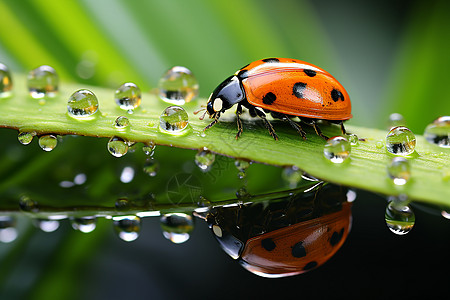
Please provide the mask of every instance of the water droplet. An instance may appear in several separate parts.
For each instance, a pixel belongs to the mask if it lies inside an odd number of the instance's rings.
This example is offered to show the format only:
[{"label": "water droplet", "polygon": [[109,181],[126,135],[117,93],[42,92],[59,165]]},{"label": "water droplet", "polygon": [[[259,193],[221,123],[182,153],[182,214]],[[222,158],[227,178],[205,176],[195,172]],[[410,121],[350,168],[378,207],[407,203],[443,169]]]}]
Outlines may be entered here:
[{"label": "water droplet", "polygon": [[442,116],[433,121],[434,122],[430,124],[425,128],[424,136],[428,142],[432,143],[444,148],[450,148],[450,116]]},{"label": "water droplet", "polygon": [[128,166],[126,167],[124,167],[121,173],[120,177],[120,181],[124,183],[128,183],[132,181],[134,179],[135,171],[132,167]]},{"label": "water droplet", "polygon": [[0,242],[4,243],[8,243],[12,242],[17,239],[18,233],[16,227],[16,221],[15,217],[6,215],[0,215]]},{"label": "water droplet", "polygon": [[248,199],[252,196],[251,195],[247,190],[245,186],[240,188],[236,191],[236,197],[239,199]]},{"label": "water droplet", "polygon": [[251,163],[250,161],[240,159],[236,159],[234,163],[238,171],[238,176],[241,180],[242,179],[246,177],[246,171],[249,167]]},{"label": "water droplet", "polygon": [[77,174],[74,178],[74,184],[79,185],[81,185],[85,183],[87,179],[87,178],[86,174],[82,173]]},{"label": "water droplet", "polygon": [[379,149],[383,148],[384,146],[384,142],[382,141],[377,141],[376,144],[376,148]]},{"label": "water droplet", "polygon": [[395,157],[388,166],[387,169],[389,177],[393,180],[394,184],[398,185],[402,185],[406,184],[409,179],[411,175],[411,169],[408,160],[402,157]]},{"label": "water droplet", "polygon": [[295,188],[300,181],[301,181],[303,176],[303,172],[296,166],[291,166],[289,167],[285,167],[282,172],[282,178],[288,183],[290,188]]},{"label": "water droplet", "polygon": [[19,202],[20,209],[26,212],[38,212],[39,208],[38,209],[38,204],[28,196],[21,196]]},{"label": "water droplet", "polygon": [[215,160],[215,154],[211,152],[206,148],[201,149],[203,150],[199,150],[195,156],[195,162],[198,167],[204,172],[208,172],[211,168]]},{"label": "water droplet", "polygon": [[351,146],[355,146],[359,145],[359,140],[358,135],[350,133],[352,134],[348,134],[348,141],[350,142]]},{"label": "water droplet", "polygon": [[388,125],[388,129],[390,130],[395,127],[401,126],[405,126],[406,124],[405,119],[402,114],[396,113],[392,113],[389,117]]},{"label": "water droplet", "polygon": [[136,240],[139,236],[140,231],[141,227],[141,218],[137,216],[118,216],[113,218],[113,223],[115,231],[119,238],[126,242],[130,242]]},{"label": "water droplet", "polygon": [[159,163],[156,159],[152,158],[148,158],[144,164],[143,169],[143,171],[147,174],[152,177],[156,176],[158,172],[160,167]]},{"label": "water droplet", "polygon": [[67,105],[69,115],[78,119],[86,119],[94,115],[98,110],[99,103],[97,98],[94,93],[86,89],[80,89],[73,93],[70,97],[68,101],[68,107]]},{"label": "water droplet", "polygon": [[387,151],[393,154],[398,155],[408,155],[414,152],[416,141],[415,135],[406,127],[401,126],[391,129],[386,137],[386,147]]},{"label": "water droplet", "polygon": [[191,101],[198,95],[199,85],[197,80],[189,69],[181,66],[175,66],[167,71],[162,77],[159,82],[158,86],[160,98],[164,101],[169,103],[178,105],[182,105]]},{"label": "water droplet", "polygon": [[117,157],[121,157],[125,155],[128,151],[128,145],[126,141],[120,137],[114,136],[109,141],[107,145],[108,150],[113,156]]},{"label": "water droplet", "polygon": [[39,138],[39,145],[41,148],[43,150],[48,152],[53,150],[57,145],[58,141],[57,142],[57,137],[53,135],[44,135]]},{"label": "water droplet", "polygon": [[34,219],[33,222],[35,226],[45,232],[49,232],[48,233],[56,231],[59,227],[60,226],[60,222],[58,220],[40,219]]},{"label": "water droplet", "polygon": [[73,229],[80,231],[84,233],[91,233],[94,229],[95,231],[97,219],[93,216],[87,216],[85,217],[71,217],[70,220]]},{"label": "water droplet", "polygon": [[119,129],[124,129],[130,125],[130,122],[128,118],[124,116],[121,116],[117,117],[114,123],[114,126]]},{"label": "water droplet", "polygon": [[122,109],[127,110],[130,114],[135,109],[140,106],[141,102],[141,90],[136,84],[128,82],[120,86],[115,92],[114,98],[117,105]]},{"label": "water droplet", "polygon": [[388,227],[392,232],[398,235],[403,235],[409,233],[412,229],[414,225],[415,221],[415,215],[409,205],[403,204],[400,202],[392,201],[388,203],[385,214],[385,220]]},{"label": "water droplet", "polygon": [[53,97],[57,95],[58,89],[59,78],[55,70],[51,66],[43,65],[30,71],[27,77],[27,84],[31,97],[38,99],[45,97]]},{"label": "water droplet", "polygon": [[8,67],[0,62],[0,98],[6,98],[10,96],[11,97],[13,84],[12,83],[12,78]]},{"label": "water droplet", "polygon": [[325,144],[323,152],[325,157],[329,160],[334,163],[343,163],[350,155],[351,150],[351,146],[347,139],[338,135],[327,140],[326,144]]},{"label": "water droplet", "polygon": [[149,141],[145,143],[144,144],[142,148],[142,149],[144,153],[145,154],[149,156],[153,156],[155,148],[156,148],[156,144],[152,141]]},{"label": "water droplet", "polygon": [[26,145],[30,144],[32,141],[32,140],[36,133],[34,132],[21,131],[18,135],[18,139],[21,144]]},{"label": "water droplet", "polygon": [[165,132],[172,134],[179,134],[183,133],[183,130],[186,129],[189,123],[188,119],[188,115],[185,110],[181,107],[177,106],[171,106],[166,108],[163,112],[160,117],[160,129]]},{"label": "water droplet", "polygon": [[194,228],[194,222],[192,216],[182,213],[170,213],[162,216],[160,222],[164,237],[177,244],[186,242],[190,238],[190,234]]}]

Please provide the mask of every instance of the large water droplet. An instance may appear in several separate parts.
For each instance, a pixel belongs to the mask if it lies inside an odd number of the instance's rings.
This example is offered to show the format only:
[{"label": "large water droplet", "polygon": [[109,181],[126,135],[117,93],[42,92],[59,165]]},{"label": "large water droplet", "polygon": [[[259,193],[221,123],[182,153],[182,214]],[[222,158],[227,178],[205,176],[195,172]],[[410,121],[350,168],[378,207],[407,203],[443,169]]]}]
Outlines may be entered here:
[{"label": "large water droplet", "polygon": [[168,133],[177,135],[178,134],[182,134],[184,130],[188,127],[189,122],[188,115],[185,110],[181,107],[177,106],[171,106],[166,108],[163,112],[160,117],[160,127],[161,131]]},{"label": "large water droplet", "polygon": [[159,163],[156,159],[152,158],[148,158],[144,164],[143,169],[143,171],[147,174],[152,177],[156,176],[158,172],[160,167]]},{"label": "large water droplet", "polygon": [[59,228],[60,224],[58,220],[40,219],[34,219],[33,222],[35,225],[37,227],[43,231],[48,233],[56,231]]},{"label": "large water droplet", "polygon": [[57,95],[58,89],[59,80],[58,76],[56,72],[51,66],[44,65],[30,71],[27,77],[27,84],[31,97],[38,99],[45,97],[53,97]]},{"label": "large water droplet", "polygon": [[21,131],[20,133],[19,131],[18,138],[19,142],[24,145],[27,145],[31,143],[36,133],[35,132]]},{"label": "large water droplet", "polygon": [[130,124],[130,122],[128,118],[124,116],[120,116],[118,117],[117,117],[114,123],[114,126],[119,129],[123,129],[127,128]]},{"label": "large water droplet", "polygon": [[126,242],[130,242],[136,240],[139,236],[140,231],[141,227],[141,219],[137,216],[118,216],[113,218],[113,223],[115,231],[119,238]]},{"label": "large water droplet", "polygon": [[206,172],[210,170],[215,160],[215,154],[210,151],[206,148],[201,149],[203,150],[199,150],[195,156],[195,162],[198,167],[203,171]]},{"label": "large water droplet", "polygon": [[402,114],[396,113],[392,113],[389,117],[388,125],[388,129],[390,130],[395,127],[401,126],[405,126],[406,124],[405,119]]},{"label": "large water droplet", "polygon": [[133,83],[128,82],[120,86],[115,92],[115,101],[118,106],[122,109],[126,110],[131,113],[136,108],[140,106],[141,102],[141,91],[137,85]]},{"label": "large water droplet", "polygon": [[67,105],[69,115],[78,119],[85,119],[90,117],[95,114],[98,110],[99,103],[97,98],[94,93],[86,89],[80,89],[71,95],[68,101],[68,107]]},{"label": "large water droplet", "polygon": [[95,217],[93,216],[88,216],[84,217],[72,217],[70,218],[71,224],[73,229],[80,231],[84,233],[89,233],[95,230],[97,221]]},{"label": "large water droplet", "polygon": [[398,155],[408,155],[414,152],[416,141],[415,135],[406,127],[402,126],[394,128],[390,130],[386,138],[386,147],[387,151],[393,154]]},{"label": "large water droplet", "polygon": [[394,200],[388,203],[385,214],[385,220],[388,227],[392,232],[398,235],[403,235],[409,233],[412,229],[414,225],[415,221],[415,215],[410,206],[400,202]]},{"label": "large water droplet", "polygon": [[43,150],[48,152],[53,150],[57,145],[58,141],[57,142],[57,137],[54,135],[44,135],[39,138],[39,145],[41,148]]},{"label": "large water droplet", "polygon": [[121,157],[125,155],[128,151],[128,145],[126,141],[120,137],[114,136],[109,141],[107,145],[108,150],[113,156],[117,157]]},{"label": "large water droplet", "polygon": [[167,71],[160,80],[158,86],[160,96],[162,100],[169,103],[178,105],[182,105],[193,100],[198,94],[199,87],[198,82],[190,70],[184,67],[180,66],[175,66]]},{"label": "large water droplet", "polygon": [[450,116],[442,116],[433,121],[434,122],[430,124],[425,128],[424,136],[428,142],[432,143],[444,148],[450,148]]},{"label": "large water droplet", "polygon": [[160,222],[164,237],[177,244],[186,242],[190,238],[190,234],[194,228],[194,222],[192,216],[182,213],[170,213],[162,216]]},{"label": "large water droplet", "polygon": [[16,227],[16,221],[15,217],[6,215],[0,215],[0,242],[4,243],[8,243],[12,242],[17,238],[18,234]]},{"label": "large water droplet", "polygon": [[149,141],[145,143],[144,144],[142,148],[142,149],[144,153],[145,154],[149,156],[153,156],[155,148],[156,148],[156,144],[152,141]]},{"label": "large water droplet", "polygon": [[409,179],[411,175],[411,169],[408,160],[402,157],[395,157],[388,166],[387,168],[388,174],[389,176],[396,185],[402,185],[406,184]]},{"label": "large water droplet", "polygon": [[343,163],[350,155],[351,150],[351,146],[347,139],[338,135],[327,140],[326,144],[325,144],[323,152],[325,157],[329,160],[334,163]]},{"label": "large water droplet", "polygon": [[10,96],[11,96],[12,92],[13,83],[12,82],[12,78],[8,67],[0,62],[0,98],[6,98]]}]

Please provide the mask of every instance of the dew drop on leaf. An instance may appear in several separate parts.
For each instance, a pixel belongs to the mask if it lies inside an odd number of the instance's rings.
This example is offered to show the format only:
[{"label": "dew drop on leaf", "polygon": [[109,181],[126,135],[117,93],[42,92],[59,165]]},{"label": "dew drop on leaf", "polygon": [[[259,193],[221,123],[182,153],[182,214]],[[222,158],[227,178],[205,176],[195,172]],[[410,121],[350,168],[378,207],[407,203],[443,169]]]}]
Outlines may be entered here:
[{"label": "dew drop on leaf", "polygon": [[114,98],[117,105],[122,109],[132,113],[134,109],[140,106],[141,102],[141,91],[139,87],[135,84],[130,82],[127,82],[120,86],[115,92]]},{"label": "dew drop on leaf", "polygon": [[325,157],[329,160],[334,163],[342,163],[350,156],[351,150],[351,146],[349,141],[343,137],[339,136],[335,136],[327,140],[326,144],[325,144],[323,152]]},{"label": "dew drop on leaf", "polygon": [[199,85],[197,80],[190,70],[184,67],[180,66],[175,66],[167,71],[161,78],[158,84],[159,94],[160,98],[165,102],[177,105],[182,105],[191,101],[198,95]]},{"label": "dew drop on leaf", "polygon": [[163,215],[160,219],[160,222],[164,237],[174,243],[178,244],[186,242],[190,238],[190,234],[194,228],[194,222],[192,216],[188,215],[184,213],[171,213]]},{"label": "dew drop on leaf", "polygon": [[438,118],[426,127],[424,134],[424,136],[428,142],[432,143],[444,148],[450,148],[450,116],[443,116]]},{"label": "dew drop on leaf", "polygon": [[182,107],[176,106],[171,106],[166,108],[160,116],[160,131],[171,134],[176,135],[182,134],[184,130],[188,127],[189,121],[188,115],[186,111]]},{"label": "dew drop on leaf", "polygon": [[89,90],[85,89],[81,89],[74,92],[70,97],[67,104],[68,114],[73,117],[77,119],[83,120],[88,118],[94,115],[98,110],[99,105],[98,100],[94,93]]},{"label": "dew drop on leaf", "polygon": [[415,136],[412,131],[407,128],[408,127],[400,126],[399,127],[395,127],[390,130],[386,137],[386,147],[387,151],[395,155],[408,155],[413,153],[416,145],[416,140]]},{"label": "dew drop on leaf", "polygon": [[38,99],[46,97],[55,97],[58,92],[59,79],[57,74],[55,70],[51,67],[46,65],[42,65],[37,68],[32,70],[28,73],[27,80],[27,84],[29,92],[32,98]]},{"label": "dew drop on leaf", "polygon": [[140,231],[141,227],[141,218],[137,216],[132,215],[130,216],[119,216],[113,217],[113,223],[114,229],[117,235],[120,239],[124,241],[129,242],[136,240],[139,236]]},{"label": "dew drop on leaf", "polygon": [[0,62],[0,98],[6,98],[12,95],[12,88],[13,86],[11,74],[8,67]]}]

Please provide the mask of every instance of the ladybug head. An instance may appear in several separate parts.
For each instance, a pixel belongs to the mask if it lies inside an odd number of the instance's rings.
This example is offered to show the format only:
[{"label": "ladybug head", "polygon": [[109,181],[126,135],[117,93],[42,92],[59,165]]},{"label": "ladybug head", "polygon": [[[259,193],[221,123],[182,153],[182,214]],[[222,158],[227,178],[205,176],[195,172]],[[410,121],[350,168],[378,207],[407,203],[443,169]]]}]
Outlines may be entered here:
[{"label": "ladybug head", "polygon": [[209,99],[207,105],[207,111],[211,119],[213,117],[218,113],[220,113],[231,108],[235,104],[240,102],[245,99],[245,93],[243,88],[239,80],[236,76],[231,76],[224,81],[214,90]]}]

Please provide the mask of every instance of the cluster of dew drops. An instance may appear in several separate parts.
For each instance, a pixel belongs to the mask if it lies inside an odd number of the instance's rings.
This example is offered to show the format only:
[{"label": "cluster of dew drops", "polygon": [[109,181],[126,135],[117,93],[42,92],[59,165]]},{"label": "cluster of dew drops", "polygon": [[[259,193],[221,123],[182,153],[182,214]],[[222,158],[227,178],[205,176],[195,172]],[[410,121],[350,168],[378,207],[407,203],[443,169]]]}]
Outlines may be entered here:
[{"label": "cluster of dew drops", "polygon": [[[176,135],[183,134],[189,125],[188,115],[181,105],[191,101],[197,97],[199,87],[198,82],[190,70],[184,67],[177,66],[168,70],[161,78],[158,84],[158,91],[160,99],[173,105],[168,107],[161,113],[159,128],[161,132]],[[403,187],[411,179],[411,169],[407,157],[414,152],[416,141],[414,134],[405,126],[405,121],[402,115],[396,113],[391,115],[389,119],[389,131],[384,141],[378,141],[375,147],[384,149],[395,156],[387,166],[388,177],[396,187]],[[385,217],[389,229],[396,234],[406,234],[411,230],[414,224],[415,218],[406,196],[401,194],[389,197]],[[52,67],[44,65],[29,72],[27,82],[30,96],[45,103],[45,98],[55,97],[58,93],[58,77],[56,72]],[[67,104],[67,115],[79,121],[91,119],[99,112],[99,106],[98,99],[92,91],[85,89],[81,89],[74,92],[69,98]],[[345,137],[337,136],[328,139],[323,149],[324,158],[335,164],[343,164],[350,158],[352,145],[358,147],[359,139],[355,134],[349,134]],[[120,86],[114,93],[114,101],[122,109],[130,114],[140,106],[142,97],[139,87],[135,83],[127,82]],[[426,127],[424,134],[427,141],[444,148],[450,148],[450,116],[443,116],[438,118]],[[133,240],[132,236],[138,236],[140,225],[140,218],[136,216],[132,217],[121,217],[113,220],[120,238],[127,240]],[[125,155],[134,143],[125,140],[118,136],[112,136],[108,142],[107,149],[113,156],[118,157]],[[0,63],[0,98],[10,97],[12,93],[12,81],[10,72],[6,65]],[[152,158],[155,148],[154,141],[149,141],[141,148],[149,157],[144,165],[144,172],[155,177],[160,165]],[[200,169],[206,172],[210,170],[215,158],[214,154],[205,148],[198,151],[195,158],[195,162]],[[95,227],[94,217],[86,217],[71,220],[73,227],[81,231],[87,232]],[[48,134],[39,137],[39,145],[45,151],[52,151],[57,145],[57,135]],[[287,181],[295,184],[302,177],[299,169],[294,166],[285,169],[283,175]],[[112,125],[118,130],[125,130],[131,126],[129,119],[125,116],[118,116]],[[18,137],[19,141],[26,146],[31,142],[36,133],[31,131],[20,131]],[[239,177],[243,178],[250,162],[237,160],[236,165],[239,171]],[[184,240],[179,236],[175,236],[167,231],[164,235],[175,242]],[[55,224],[54,220],[41,221],[39,227],[44,230],[48,224]],[[2,215],[0,219],[0,225],[9,223]],[[124,181],[129,175],[124,168],[122,175]],[[442,215],[446,217],[450,215],[444,211]],[[125,234],[132,231],[135,233]]]}]

